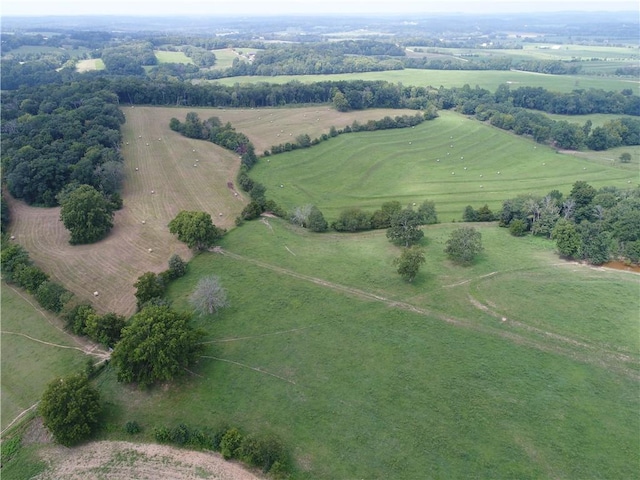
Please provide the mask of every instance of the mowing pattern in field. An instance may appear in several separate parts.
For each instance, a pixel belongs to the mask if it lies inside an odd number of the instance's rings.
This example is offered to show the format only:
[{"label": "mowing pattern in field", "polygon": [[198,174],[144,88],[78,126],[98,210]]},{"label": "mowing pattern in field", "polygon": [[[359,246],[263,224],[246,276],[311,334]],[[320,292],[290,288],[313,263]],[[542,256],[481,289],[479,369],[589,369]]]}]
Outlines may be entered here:
[{"label": "mowing pattern in field", "polygon": [[30,407],[38,401],[46,385],[57,376],[61,376],[82,371],[88,358],[100,359],[99,349],[92,352],[97,355],[87,356],[91,349],[87,342],[78,339],[63,331],[58,320],[47,314],[42,312],[36,307],[33,299],[3,282],[0,289],[2,305],[1,357],[2,363],[1,402],[1,426],[3,430],[22,412]]},{"label": "mowing pattern in field", "polygon": [[372,212],[387,200],[397,200],[404,204],[419,203],[426,199],[435,201],[441,221],[460,220],[465,206],[470,204],[479,207],[486,203],[493,209],[500,209],[503,200],[525,193],[544,195],[555,188],[568,194],[574,181],[584,180],[596,186],[612,185],[623,187],[638,184],[637,165],[585,160],[572,155],[558,154],[552,149],[451,112],[443,111],[440,117],[411,129],[353,133],[337,137],[310,149],[272,156],[267,163],[262,159],[250,175],[265,185],[269,196],[288,209],[309,203],[317,205],[328,217],[335,220],[340,210],[348,206],[360,207]]},{"label": "mowing pattern in field", "polygon": [[[299,471],[295,478],[321,479],[348,478],[623,478],[634,475],[634,460],[638,447],[638,344],[620,338],[638,339],[637,301],[629,301],[637,291],[639,276],[596,270],[559,261],[553,256],[551,243],[533,238],[515,239],[504,229],[481,226],[486,251],[472,268],[456,267],[444,259],[443,246],[454,225],[427,227],[425,246],[427,262],[413,284],[404,283],[393,271],[392,260],[398,253],[381,232],[358,235],[316,235],[299,231],[281,221],[249,222],[223,240],[224,253],[200,255],[192,262],[189,274],[171,286],[170,295],[177,308],[183,308],[199,277],[216,272],[229,292],[232,305],[217,316],[196,319],[209,334],[206,352],[194,376],[170,388],[141,392],[116,385],[112,373],[100,379],[107,398],[124,409],[108,420],[115,426],[133,417],[146,426],[188,424],[211,428],[222,423],[237,425],[249,432],[275,432],[292,448]],[[532,288],[538,297],[526,298],[520,310],[517,300]],[[601,323],[597,307],[616,312]],[[538,284],[539,277],[550,280],[550,289]],[[524,289],[506,288],[524,279]],[[567,294],[552,289],[564,282]],[[603,330],[616,328],[621,334],[603,334]],[[595,311],[585,319],[584,310]]]},{"label": "mowing pattern in field", "polygon": [[[384,115],[407,113],[394,110],[373,110],[342,115],[332,110],[313,108],[257,110],[234,110],[136,107],[123,109],[128,120],[123,127],[126,180],[123,192],[124,208],[116,213],[114,228],[106,239],[94,245],[72,246],[68,244],[69,234],[59,219],[59,209],[32,208],[15,201],[11,202],[13,222],[11,232],[30,253],[32,259],[56,280],[80,297],[92,302],[99,310],[130,314],[135,310],[134,282],[145,271],[159,272],[167,268],[167,260],[176,252],[185,259],[191,257],[188,249],[168,232],[167,224],[180,210],[196,210],[210,213],[216,225],[230,229],[246,202],[243,193],[229,187],[229,182],[234,182],[240,162],[236,155],[209,142],[189,139],[171,131],[168,125],[172,117],[183,119],[189,111],[197,110],[202,120],[217,115],[224,121],[238,122],[237,129],[249,135],[259,148],[268,148],[271,144],[289,141],[301,132],[316,136],[328,132],[331,125],[344,126],[355,120],[381,119]],[[99,296],[94,298],[93,291],[99,291]]]},{"label": "mowing pattern in field", "polygon": [[[170,115],[160,116],[156,109],[131,108],[124,110],[128,120],[123,129],[126,178],[123,192],[124,208],[116,213],[113,230],[106,239],[94,245],[72,246],[68,244],[69,234],[59,220],[59,209],[30,208],[19,202],[12,202],[13,216],[12,234],[16,236],[16,240],[26,247],[37,264],[77,295],[91,301],[99,310],[131,315],[135,309],[134,284],[138,276],[147,271],[159,272],[167,268],[167,262],[172,254],[177,253],[186,259],[190,257],[188,249],[168,232],[167,224],[180,210],[198,210],[210,213],[216,225],[229,228],[243,207],[245,201],[240,193],[237,197],[227,184],[235,179],[239,161],[235,155],[208,142],[190,140],[170,130],[168,126]],[[98,297],[93,296],[94,291],[100,292]]]}]

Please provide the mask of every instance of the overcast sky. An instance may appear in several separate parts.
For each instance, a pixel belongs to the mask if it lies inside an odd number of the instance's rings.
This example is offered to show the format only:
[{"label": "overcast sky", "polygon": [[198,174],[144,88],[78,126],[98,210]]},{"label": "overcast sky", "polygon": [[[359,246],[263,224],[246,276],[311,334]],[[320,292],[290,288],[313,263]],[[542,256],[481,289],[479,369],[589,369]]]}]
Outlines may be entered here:
[{"label": "overcast sky", "polygon": [[639,7],[638,0],[494,0],[296,0],[100,0],[3,0],[0,14],[4,16],[79,15],[107,14],[112,15],[240,15],[341,13],[419,13],[457,11],[473,13],[548,11],[575,10],[580,11],[617,11],[621,10],[638,11]]}]

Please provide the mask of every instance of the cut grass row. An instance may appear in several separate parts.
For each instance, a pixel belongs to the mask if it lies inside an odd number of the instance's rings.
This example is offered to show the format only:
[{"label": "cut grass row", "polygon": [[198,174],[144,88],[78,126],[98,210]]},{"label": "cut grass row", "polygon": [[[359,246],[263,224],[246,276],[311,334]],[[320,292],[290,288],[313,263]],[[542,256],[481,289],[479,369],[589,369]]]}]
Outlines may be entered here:
[{"label": "cut grass row", "polygon": [[[482,229],[486,251],[471,269],[453,266],[442,255],[443,244],[454,225],[429,226],[425,244],[427,263],[414,284],[403,283],[393,271],[392,258],[398,254],[380,232],[362,235],[314,235],[296,230],[277,219],[268,226],[259,222],[249,223],[225,237],[223,247],[241,258],[207,253],[193,259],[188,275],[172,285],[169,292],[176,308],[186,308],[186,300],[201,275],[218,274],[229,293],[232,305],[217,317],[197,317],[197,324],[208,332],[207,351],[194,376],[169,388],[143,392],[116,384],[113,371],[101,378],[101,388],[112,407],[109,420],[114,429],[133,418],[145,427],[181,423],[214,427],[222,423],[238,425],[249,432],[273,432],[293,449],[297,467],[296,478],[530,478],[556,476],[570,478],[621,478],[635,475],[633,458],[638,449],[637,380],[623,360],[607,360],[605,352],[574,345],[562,349],[552,338],[521,330],[514,322],[519,321],[592,344],[603,338],[609,343],[626,337],[630,356],[638,362],[636,302],[627,302],[637,292],[638,282],[634,275],[577,268],[570,276],[554,262],[549,242],[511,238],[505,230],[489,226]],[[534,319],[522,310],[532,308],[527,300],[517,309],[522,290],[507,290],[497,298],[491,293],[533,274],[566,284],[568,295],[556,291],[557,303],[541,301]],[[598,304],[617,312],[602,329],[585,330],[583,312]],[[467,296],[474,294],[500,312],[508,311],[509,321],[503,322],[474,307]],[[355,295],[332,284],[369,291],[390,301]],[[316,277],[326,283],[309,282],[291,273]],[[398,308],[393,302],[410,302],[417,310]],[[602,330],[617,328],[612,337],[603,337]],[[600,298],[593,298],[595,275]],[[447,322],[443,312],[463,323]],[[264,267],[255,260],[287,271]]]},{"label": "cut grass row", "polygon": [[336,219],[340,211],[347,207],[357,207],[372,212],[387,200],[397,200],[404,204],[419,203],[425,200],[434,201],[441,221],[461,220],[465,205],[481,206],[486,203],[495,211],[500,209],[503,200],[527,193],[543,195],[556,188],[567,195],[575,181],[584,180],[598,187],[606,185],[625,187],[638,182],[638,173],[635,164],[622,165],[618,163],[590,161],[570,155],[559,154],[553,149],[448,111],[442,111],[439,118],[409,129],[354,133],[337,137],[312,148],[272,156],[268,161],[261,160],[251,172],[251,177],[267,186],[269,197],[288,209],[305,204],[316,204],[329,220]]}]

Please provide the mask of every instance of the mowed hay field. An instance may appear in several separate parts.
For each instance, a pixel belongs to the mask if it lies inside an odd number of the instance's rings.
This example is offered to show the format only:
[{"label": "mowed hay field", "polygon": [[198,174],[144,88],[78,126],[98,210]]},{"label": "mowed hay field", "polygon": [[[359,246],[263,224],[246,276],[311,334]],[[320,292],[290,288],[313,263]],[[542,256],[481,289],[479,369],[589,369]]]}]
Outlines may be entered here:
[{"label": "mowed hay field", "polygon": [[[425,227],[425,265],[413,283],[406,283],[395,273],[392,261],[399,253],[382,231],[351,235],[313,234],[276,219],[247,222],[222,240],[223,254],[209,253],[195,257],[186,276],[171,284],[168,295],[177,309],[188,309],[187,300],[201,276],[216,273],[229,294],[231,306],[215,316],[195,317],[196,324],[207,331],[206,350],[194,374],[171,386],[144,391],[117,384],[112,370],[98,380],[106,401],[118,406],[110,411],[108,422],[114,433],[127,420],[138,420],[151,440],[151,426],[184,424],[214,429],[221,424],[234,425],[249,433],[276,434],[293,452],[296,479],[375,478],[634,478],[638,447],[638,379],[639,373],[637,307],[638,276],[562,262],[554,255],[552,243],[538,238],[517,239],[492,224],[479,226],[486,251],[468,269],[448,263],[442,249],[455,224]],[[521,281],[538,296],[517,288],[506,288]],[[606,309],[613,316],[601,318]]]},{"label": "mowed hay field", "polygon": [[266,161],[262,158],[250,175],[267,187],[267,196],[288,209],[305,204],[316,204],[328,219],[336,219],[340,211],[347,207],[358,207],[373,212],[385,201],[397,200],[406,205],[427,200],[434,201],[441,221],[460,220],[466,204],[477,208],[486,203],[494,210],[500,209],[504,200],[525,193],[544,195],[555,188],[568,195],[574,181],[584,180],[596,187],[612,185],[624,188],[637,185],[640,178],[636,164],[584,159],[577,156],[558,153],[551,148],[449,111],[440,111],[440,117],[413,128],[344,134],[306,150],[299,150],[272,156]]},{"label": "mowed hay field", "polygon": [[238,156],[209,142],[185,138],[168,128],[172,116],[184,120],[188,112],[196,110],[203,120],[217,115],[224,121],[231,121],[237,130],[247,134],[255,144],[258,152],[276,143],[287,141],[304,132],[314,136],[327,133],[332,125],[345,126],[357,119],[362,122],[390,115],[415,112],[391,110],[373,110],[341,114],[325,107],[260,110],[235,110],[145,107],[125,107],[126,122],[123,127],[123,154],[125,159],[124,208],[115,214],[114,227],[108,237],[96,244],[71,246],[68,242],[69,234],[59,219],[59,208],[46,209],[30,207],[19,201],[10,201],[13,221],[10,232],[29,252],[32,259],[56,280],[79,297],[90,302],[100,311],[112,311],[127,315],[135,311],[134,283],[141,274],[148,271],[159,272],[166,269],[168,259],[175,253],[186,259],[190,258],[190,251],[168,231],[168,223],[181,209],[210,212],[215,225],[230,229],[246,202],[244,195],[228,187],[228,182],[235,182],[240,160]]}]

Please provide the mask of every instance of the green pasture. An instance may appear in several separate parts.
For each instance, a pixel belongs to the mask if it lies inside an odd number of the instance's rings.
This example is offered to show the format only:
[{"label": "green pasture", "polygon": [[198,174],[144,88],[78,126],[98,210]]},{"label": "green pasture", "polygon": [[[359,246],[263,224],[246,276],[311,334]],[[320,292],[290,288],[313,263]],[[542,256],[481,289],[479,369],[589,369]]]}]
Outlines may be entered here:
[{"label": "green pasture", "polygon": [[[232,304],[218,316],[196,317],[196,323],[207,331],[207,349],[194,375],[168,387],[142,391],[116,383],[113,370],[97,379],[108,406],[107,438],[123,438],[122,425],[131,419],[139,422],[150,439],[153,426],[183,423],[202,428],[228,424],[249,432],[278,435],[293,453],[297,479],[371,478],[629,478],[635,475],[634,459],[639,446],[637,365],[638,361],[637,326],[629,320],[637,309],[638,276],[576,267],[557,260],[550,242],[532,238],[517,239],[491,224],[480,226],[486,252],[468,269],[449,264],[441,250],[455,224],[426,227],[425,265],[413,284],[402,282],[391,265],[399,250],[388,243],[383,231],[358,235],[312,234],[271,218],[268,224],[256,220],[230,232],[221,245],[230,254],[201,254],[191,262],[188,275],[170,285],[169,297],[180,310],[202,275],[219,274]],[[496,298],[494,293],[520,279],[548,278],[553,286],[564,281],[566,290],[541,289],[535,316],[529,299],[518,308],[518,298],[528,293],[514,288]],[[584,311],[600,305],[617,313],[602,324],[602,330],[614,328],[620,332],[603,336],[600,328],[584,328]],[[608,355],[609,344],[627,336],[620,348],[631,358],[630,363]],[[474,301],[509,317],[507,322],[473,305]],[[569,339],[561,341],[550,335],[563,333]],[[547,295],[559,298],[547,303]],[[587,319],[597,323],[597,314]]]},{"label": "green pasture", "polygon": [[522,86],[542,87],[552,91],[569,92],[575,89],[586,89],[593,88],[611,91],[619,91],[625,89],[633,89],[637,95],[639,88],[640,82],[612,77],[555,75],[549,75],[529,72],[515,71],[457,71],[405,69],[391,71],[325,75],[248,76],[232,77],[214,80],[224,85],[267,82],[279,84],[294,81],[309,83],[321,81],[335,81],[364,80],[375,81],[380,80],[407,85],[430,86],[436,88],[443,86],[448,88],[455,87],[461,87],[468,83],[471,87],[479,86],[494,92],[499,85],[507,84],[514,88]]},{"label": "green pasture", "polygon": [[63,47],[41,46],[22,45],[7,52],[3,52],[2,56],[22,55],[31,54],[68,55],[72,58],[81,58],[88,54],[90,50],[84,47],[74,48],[69,49]]},{"label": "green pasture", "polygon": [[[22,296],[23,292],[18,293],[11,287],[2,282],[1,294],[2,308],[1,359],[2,363],[1,390],[1,425],[3,429],[13,421],[19,413],[37,403],[47,384],[56,377],[82,371],[89,357],[72,347],[77,347],[70,337],[50,323],[39,311]],[[44,344],[35,340],[45,341],[58,346]],[[21,335],[28,335],[31,339]]]},{"label": "green pasture", "polygon": [[460,220],[466,205],[479,207],[486,203],[494,210],[500,209],[503,200],[525,193],[545,194],[556,188],[567,195],[575,181],[584,180],[598,187],[609,185],[624,187],[638,183],[637,165],[592,161],[575,156],[556,153],[553,149],[452,112],[442,111],[439,118],[426,122],[414,128],[344,134],[311,148],[275,155],[261,160],[250,173],[251,177],[265,185],[268,196],[287,209],[306,204],[315,204],[330,221],[336,219],[343,208],[358,207],[373,213],[384,201],[397,200],[404,204],[421,203],[425,200],[434,201],[441,221]]},{"label": "green pasture", "polygon": [[154,53],[159,63],[172,63],[193,64],[192,59],[186,56],[183,52],[173,51],[156,50]]},{"label": "green pasture", "polygon": [[255,53],[261,50],[259,49],[250,49],[238,48],[236,49],[227,48],[223,49],[218,49],[212,50],[216,57],[216,62],[213,68],[216,69],[226,69],[231,67],[233,63],[234,59],[238,58],[241,61],[248,61],[247,57],[248,53]]}]

